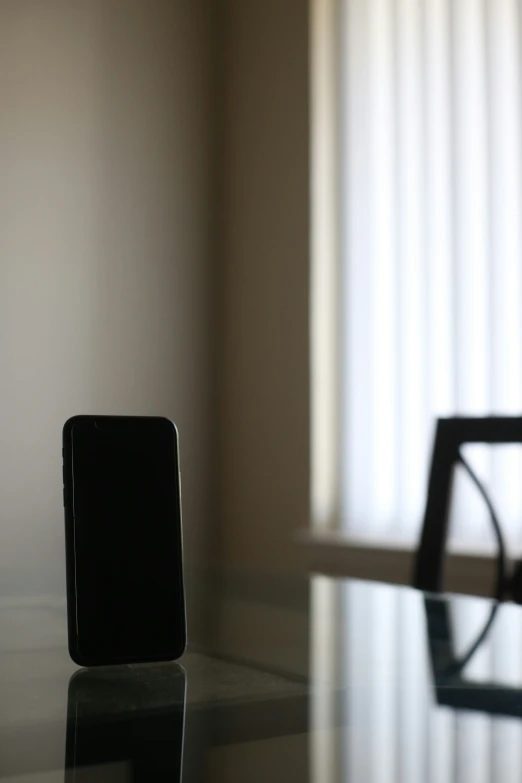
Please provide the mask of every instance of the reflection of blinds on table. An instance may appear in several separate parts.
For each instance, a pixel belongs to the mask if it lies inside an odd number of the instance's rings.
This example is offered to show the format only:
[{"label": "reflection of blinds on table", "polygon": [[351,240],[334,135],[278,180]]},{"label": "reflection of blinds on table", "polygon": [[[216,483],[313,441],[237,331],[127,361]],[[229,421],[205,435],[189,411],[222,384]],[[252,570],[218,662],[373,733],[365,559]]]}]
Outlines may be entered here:
[{"label": "reflection of blinds on table", "polygon": [[[341,780],[350,783],[522,783],[522,721],[514,718],[493,717],[478,713],[458,711],[436,705],[427,643],[426,622],[422,598],[417,592],[374,585],[351,583],[342,587],[343,621],[342,661],[347,692]],[[492,632],[465,669],[465,677],[470,680],[501,683],[522,689],[522,628],[519,608],[504,605],[496,616]],[[486,622],[489,612],[489,606],[479,599],[463,598],[457,600],[452,617],[458,654],[464,652]]]},{"label": "reflection of blinds on table", "polygon": [[[345,528],[362,535],[416,539],[422,516],[434,417],[441,415],[519,414],[522,410],[522,130],[521,117],[522,7],[518,0],[341,0],[339,25],[341,132],[341,246],[343,282],[343,516]],[[522,546],[522,456],[516,447],[491,450],[478,446],[470,456],[477,471],[490,486],[511,543]],[[485,512],[473,488],[459,477],[456,486],[453,529],[462,543],[493,541]]]}]

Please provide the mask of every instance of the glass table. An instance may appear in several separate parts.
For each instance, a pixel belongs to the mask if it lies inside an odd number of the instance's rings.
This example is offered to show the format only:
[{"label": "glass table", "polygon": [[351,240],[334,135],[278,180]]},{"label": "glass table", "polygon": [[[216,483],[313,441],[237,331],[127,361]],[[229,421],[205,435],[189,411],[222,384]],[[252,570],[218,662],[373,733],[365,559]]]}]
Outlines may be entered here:
[{"label": "glass table", "polygon": [[[299,649],[305,642],[288,633],[281,666],[269,665],[263,655],[225,655],[212,647],[192,649],[177,663],[81,670],[68,659],[64,606],[24,603],[0,604],[0,780],[20,783],[158,781],[295,781],[369,783],[461,783],[522,781],[522,608],[476,598],[424,595],[408,588],[314,576],[310,577],[311,615],[301,617],[309,631],[309,651]],[[263,607],[265,618],[281,624],[281,609],[275,600]],[[306,606],[286,610],[289,629],[291,612],[307,614]],[[307,672],[302,670],[302,660],[309,661]]]}]

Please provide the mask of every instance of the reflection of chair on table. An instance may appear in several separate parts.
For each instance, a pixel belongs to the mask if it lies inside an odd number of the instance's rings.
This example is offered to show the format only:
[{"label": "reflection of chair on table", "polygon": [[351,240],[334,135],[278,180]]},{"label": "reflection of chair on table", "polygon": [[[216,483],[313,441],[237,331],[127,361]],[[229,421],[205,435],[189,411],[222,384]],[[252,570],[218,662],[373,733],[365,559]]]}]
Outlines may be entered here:
[{"label": "reflection of chair on table", "polygon": [[463,678],[463,672],[476,651],[486,639],[494,624],[495,617],[499,604],[493,603],[490,615],[484,628],[468,650],[460,659],[456,657],[454,639],[449,608],[451,599],[443,597],[426,597],[425,602],[429,651],[434,679],[436,700],[439,705],[465,710],[470,710],[500,715],[522,718],[522,690],[508,687],[495,683],[479,683]]}]

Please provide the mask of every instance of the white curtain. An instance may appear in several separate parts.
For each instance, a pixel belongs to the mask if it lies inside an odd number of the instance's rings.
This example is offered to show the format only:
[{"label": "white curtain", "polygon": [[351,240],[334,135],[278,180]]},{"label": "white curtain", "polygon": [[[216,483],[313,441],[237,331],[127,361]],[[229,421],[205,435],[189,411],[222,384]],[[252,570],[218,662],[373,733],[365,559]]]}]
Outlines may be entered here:
[{"label": "white curtain", "polygon": [[[520,0],[340,0],[339,47],[340,52],[342,285],[343,339],[343,480],[342,515],[344,527],[356,535],[416,540],[422,516],[435,417],[443,415],[521,414],[522,410],[522,128],[521,116],[522,13]],[[490,488],[512,549],[522,546],[522,461],[519,447],[474,447],[469,457]],[[464,477],[457,477],[452,524],[453,537],[467,545],[494,545],[485,510]]]},{"label": "white curtain", "polygon": [[[342,376],[341,381],[341,517],[344,530],[354,536],[414,542],[419,535],[436,416],[522,413],[522,0],[315,0],[315,16],[325,25],[335,19],[335,39],[317,35],[323,68],[314,86],[315,107],[330,109],[327,96],[333,70],[339,77],[336,125],[341,166],[335,174],[316,139],[315,154],[316,266],[321,265],[324,300],[333,288],[328,259],[336,255],[337,221],[329,218],[324,193],[337,184],[340,223]],[[417,640],[426,634],[421,598],[412,590],[326,581],[314,593],[314,664],[316,673],[339,669],[347,690],[345,729],[329,735],[316,731],[315,780],[366,783],[522,782],[521,721],[435,707],[427,654],[418,655]],[[521,447],[473,447],[466,454],[491,491],[511,553],[522,550],[522,451]],[[496,619],[495,631],[470,664],[467,673],[471,678],[522,685],[522,642],[519,609],[507,606]],[[454,542],[469,549],[495,546],[486,511],[466,476],[457,475],[451,524]],[[453,618],[459,651],[464,650],[483,627],[489,607],[477,599],[463,599]],[[326,336],[314,353],[318,380],[336,380],[325,359]],[[316,449],[324,464],[330,421],[324,413],[317,426]],[[335,134],[316,120],[318,134],[327,146]],[[319,324],[327,337],[327,308],[317,306]],[[320,701],[316,717],[323,719],[333,705]],[[327,498],[329,486],[323,479],[319,496]],[[334,393],[325,409],[336,410]],[[318,517],[328,519],[326,502]],[[334,628],[342,640],[333,644]]]}]

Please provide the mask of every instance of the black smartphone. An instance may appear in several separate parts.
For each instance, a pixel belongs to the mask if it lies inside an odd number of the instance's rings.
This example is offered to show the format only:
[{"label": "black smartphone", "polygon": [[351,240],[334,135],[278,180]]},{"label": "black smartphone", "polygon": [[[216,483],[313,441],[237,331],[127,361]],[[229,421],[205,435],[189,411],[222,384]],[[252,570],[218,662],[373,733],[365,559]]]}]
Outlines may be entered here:
[{"label": "black smartphone", "polygon": [[88,666],[172,660],[181,656],[187,643],[182,558],[181,504],[177,429],[170,420],[160,417],[75,416],[67,421],[63,429],[63,459],[69,652],[76,664]]},{"label": "black smartphone", "polygon": [[65,783],[110,781],[110,783],[162,783],[167,780],[175,783],[181,781],[185,714],[186,675],[182,667],[174,663],[160,665],[124,666],[78,670],[69,681],[65,760]]}]

